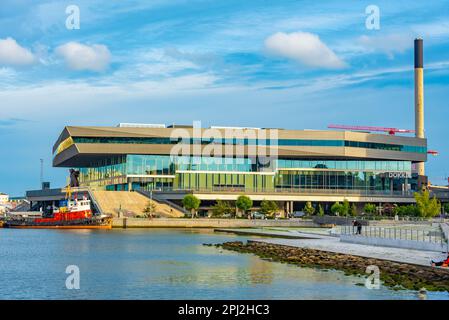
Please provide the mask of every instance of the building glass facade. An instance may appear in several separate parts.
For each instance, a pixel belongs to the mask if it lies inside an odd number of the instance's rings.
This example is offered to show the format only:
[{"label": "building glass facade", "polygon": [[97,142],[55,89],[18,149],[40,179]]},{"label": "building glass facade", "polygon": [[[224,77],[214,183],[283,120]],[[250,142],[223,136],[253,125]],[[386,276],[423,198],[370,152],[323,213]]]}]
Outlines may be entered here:
[{"label": "building glass facade", "polygon": [[285,191],[290,192],[310,190],[347,190],[391,192],[402,192],[410,189],[413,183],[412,173],[412,163],[408,161],[335,160],[322,160],[312,159],[308,160],[286,159],[281,158],[266,164],[255,158],[178,157],[174,157],[167,155],[132,155],[127,155],[112,157],[92,163],[87,167],[79,168],[81,185],[97,186],[110,190],[148,190],[152,189],[163,190],[229,191],[250,192],[268,192]]},{"label": "building glass facade", "polygon": [[176,144],[180,143],[189,144],[200,144],[205,145],[213,143],[223,145],[261,145],[268,146],[272,145],[283,146],[302,146],[325,147],[347,147],[373,149],[395,151],[403,152],[426,153],[428,148],[421,146],[417,146],[394,144],[367,142],[345,140],[291,139],[250,139],[246,138],[242,139],[234,138],[230,139],[218,138],[190,138],[186,139],[165,137],[73,137],[73,140],[61,142],[61,148],[56,149],[56,153],[63,151],[66,147],[65,145],[88,143],[95,144],[148,144]]}]

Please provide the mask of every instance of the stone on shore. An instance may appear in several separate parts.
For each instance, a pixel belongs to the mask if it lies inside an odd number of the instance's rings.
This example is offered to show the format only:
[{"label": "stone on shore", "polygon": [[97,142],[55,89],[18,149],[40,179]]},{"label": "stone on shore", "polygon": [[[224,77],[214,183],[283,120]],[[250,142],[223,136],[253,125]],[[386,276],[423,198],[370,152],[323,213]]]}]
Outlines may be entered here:
[{"label": "stone on shore", "polygon": [[316,267],[326,269],[333,269],[340,270],[349,275],[362,275],[366,276],[366,268],[370,265],[374,265],[378,267],[380,271],[380,277],[385,285],[394,289],[404,289],[419,290],[423,288],[429,291],[449,291],[449,271],[441,269],[411,264],[394,262],[386,260],[356,256],[313,249],[293,247],[283,245],[260,242],[249,241],[245,244],[240,241],[222,243],[221,246],[225,249],[245,253],[252,253],[266,260],[278,261],[297,265],[301,267]]}]

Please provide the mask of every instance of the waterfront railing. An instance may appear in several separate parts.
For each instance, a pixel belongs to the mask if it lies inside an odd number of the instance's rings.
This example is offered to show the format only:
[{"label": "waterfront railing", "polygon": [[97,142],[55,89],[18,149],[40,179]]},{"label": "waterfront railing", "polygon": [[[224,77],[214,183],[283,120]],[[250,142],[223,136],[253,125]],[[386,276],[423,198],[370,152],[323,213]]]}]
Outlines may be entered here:
[{"label": "waterfront railing", "polygon": [[362,226],[361,234],[357,234],[357,227],[353,226],[349,226],[341,226],[341,235],[355,235],[363,237],[378,238],[397,240],[402,240],[417,241],[440,244],[443,245],[447,243],[447,239],[445,239],[444,233],[440,230],[418,229],[399,227],[389,227],[367,226]]}]

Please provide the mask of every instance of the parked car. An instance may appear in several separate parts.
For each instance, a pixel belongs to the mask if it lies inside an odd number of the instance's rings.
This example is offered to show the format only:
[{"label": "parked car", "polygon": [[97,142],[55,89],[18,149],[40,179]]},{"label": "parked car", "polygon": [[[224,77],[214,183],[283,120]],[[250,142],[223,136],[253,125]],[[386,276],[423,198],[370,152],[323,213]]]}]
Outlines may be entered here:
[{"label": "parked car", "polygon": [[252,214],[252,218],[255,219],[266,219],[265,215],[259,212],[255,212],[253,213]]},{"label": "parked car", "polygon": [[305,213],[302,211],[297,211],[293,212],[292,216],[295,218],[299,218],[305,216]]}]

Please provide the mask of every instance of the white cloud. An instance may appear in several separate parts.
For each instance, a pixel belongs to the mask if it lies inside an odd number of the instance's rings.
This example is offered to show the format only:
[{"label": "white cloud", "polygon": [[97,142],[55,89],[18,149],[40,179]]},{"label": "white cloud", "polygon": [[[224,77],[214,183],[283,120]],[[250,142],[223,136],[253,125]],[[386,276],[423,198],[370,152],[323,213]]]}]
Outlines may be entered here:
[{"label": "white cloud", "polygon": [[12,78],[16,76],[16,71],[9,67],[1,67],[0,70],[0,79],[7,79]]},{"label": "white cloud", "polygon": [[90,46],[78,43],[79,42],[70,42],[56,48],[56,54],[63,58],[70,69],[79,71],[84,70],[99,72],[106,70],[110,63],[111,55],[108,49],[105,45],[94,44]]},{"label": "white cloud", "polygon": [[[155,80],[144,80],[125,82],[117,79],[115,75],[90,82],[86,81],[49,81],[37,85],[33,84],[10,87],[0,86],[0,99],[6,106],[0,110],[0,118],[2,112],[13,111],[25,111],[39,113],[50,113],[55,111],[50,105],[57,107],[64,100],[78,103],[81,101],[80,105],[86,105],[94,101],[107,105],[109,103],[114,103],[119,100],[140,99],[148,99],[160,97],[170,97],[179,94],[197,94],[201,92],[209,93],[214,91],[227,90],[227,88],[216,87],[215,84],[218,78],[212,74],[202,73],[203,74],[188,75]],[[33,100],[36,104],[28,103]],[[51,105],[49,102],[49,97],[51,97]],[[48,106],[44,106],[47,102]]]},{"label": "white cloud", "polygon": [[21,46],[17,43],[15,39],[9,37],[5,39],[0,39],[0,65],[17,66],[23,66],[32,64],[35,62],[35,58],[31,51]]},{"label": "white cloud", "polygon": [[136,52],[134,61],[137,61],[128,67],[128,71],[133,72],[129,76],[149,77],[153,76],[166,77],[187,69],[199,69],[196,65],[186,59],[179,59],[169,56],[166,50],[160,49],[151,49],[140,52]]},{"label": "white cloud", "polygon": [[[434,22],[425,24],[418,24],[414,26],[411,28],[414,33],[414,34],[422,36],[424,39],[431,38],[438,38],[439,41],[444,40],[445,37],[446,41],[449,34],[449,22],[444,20]],[[439,38],[444,38],[442,39]]]},{"label": "white cloud", "polygon": [[276,29],[289,30],[336,30],[344,28],[357,22],[360,17],[360,15],[356,13],[342,13],[333,12],[325,14],[304,14],[300,16],[295,16],[291,17],[291,12],[277,21],[274,21],[273,24]]},{"label": "white cloud", "polygon": [[272,35],[265,40],[265,47],[269,53],[298,61],[308,66],[335,69],[345,67],[345,63],[329,48],[320,39],[317,35],[305,32],[296,32],[287,34],[285,33],[279,32]]},{"label": "white cloud", "polygon": [[438,22],[423,24],[418,24],[407,27],[402,27],[396,30],[391,33],[373,36],[364,35],[357,38],[354,46],[346,46],[354,51],[364,53],[371,53],[378,52],[386,54],[388,57],[393,58],[395,54],[400,54],[414,47],[413,39],[420,37],[424,39],[425,46],[447,42],[449,34],[449,22],[445,21],[436,21]]},{"label": "white cloud", "polygon": [[395,53],[402,53],[413,46],[413,37],[411,34],[403,33],[399,33],[397,34],[390,34],[379,36],[362,36],[357,39],[357,43],[363,47],[364,51],[371,52],[381,52],[387,54],[391,59]]}]

